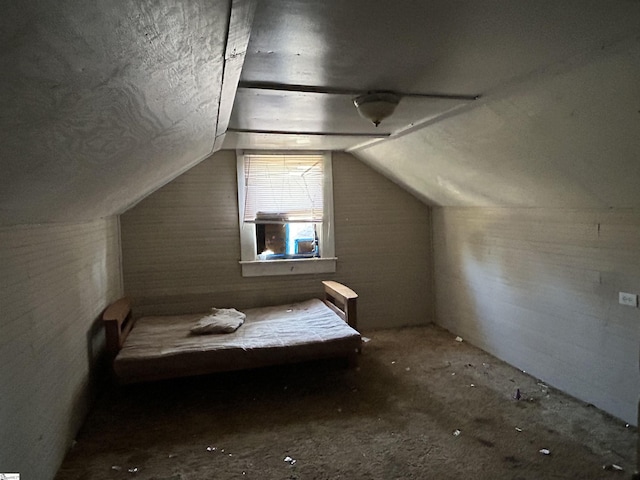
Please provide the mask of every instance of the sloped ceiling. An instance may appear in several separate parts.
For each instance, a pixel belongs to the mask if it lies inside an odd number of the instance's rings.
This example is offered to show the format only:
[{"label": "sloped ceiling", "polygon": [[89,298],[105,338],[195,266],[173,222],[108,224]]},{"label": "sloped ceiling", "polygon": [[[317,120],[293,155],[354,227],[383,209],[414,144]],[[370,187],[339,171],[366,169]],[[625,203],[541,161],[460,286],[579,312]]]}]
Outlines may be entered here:
[{"label": "sloped ceiling", "polygon": [[449,206],[505,206],[571,208],[640,208],[640,40],[633,38],[556,65],[523,83],[500,92],[474,105],[472,109],[391,140],[355,150],[357,156],[410,190],[429,204]]},{"label": "sloped ceiling", "polygon": [[[82,221],[120,213],[218,149],[327,149],[348,150],[431,205],[640,208],[639,170],[640,146],[640,0],[536,0],[479,2],[475,0],[350,0],[108,0],[93,2],[27,0],[5,3],[0,21],[0,168],[0,224]],[[393,115],[376,128],[357,115],[352,103],[355,92],[386,90],[427,96],[405,96]]]},{"label": "sloped ceiling", "polygon": [[[225,146],[229,148],[344,148],[432,205],[456,206],[605,207],[640,207],[640,170],[636,166],[640,157],[640,1],[439,1],[373,2],[361,0],[320,2],[263,0],[258,7]],[[340,94],[339,90],[386,90],[415,93],[480,96],[476,101],[404,97],[395,113],[377,128],[358,117],[352,103],[354,95]]]},{"label": "sloped ceiling", "polygon": [[0,110],[0,224],[83,221],[117,213],[210,154],[214,146],[231,7],[230,2],[223,0],[136,0],[107,0],[98,2],[52,1],[5,2],[0,20],[0,51],[2,106]]}]

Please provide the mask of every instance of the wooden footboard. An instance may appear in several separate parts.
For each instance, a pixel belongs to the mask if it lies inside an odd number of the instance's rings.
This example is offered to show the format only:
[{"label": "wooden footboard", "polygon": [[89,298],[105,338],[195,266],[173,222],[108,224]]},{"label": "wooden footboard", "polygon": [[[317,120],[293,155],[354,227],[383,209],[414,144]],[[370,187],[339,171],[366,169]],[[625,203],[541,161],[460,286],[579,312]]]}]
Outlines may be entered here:
[{"label": "wooden footboard", "polygon": [[103,314],[103,320],[105,328],[106,348],[108,354],[114,358],[120,350],[134,323],[131,313],[131,307],[132,303],[130,298],[125,297],[116,301],[107,308]]},{"label": "wooden footboard", "polygon": [[353,328],[357,330],[357,301],[358,295],[352,290],[344,285],[334,281],[323,281],[324,289],[324,300],[327,305]]}]

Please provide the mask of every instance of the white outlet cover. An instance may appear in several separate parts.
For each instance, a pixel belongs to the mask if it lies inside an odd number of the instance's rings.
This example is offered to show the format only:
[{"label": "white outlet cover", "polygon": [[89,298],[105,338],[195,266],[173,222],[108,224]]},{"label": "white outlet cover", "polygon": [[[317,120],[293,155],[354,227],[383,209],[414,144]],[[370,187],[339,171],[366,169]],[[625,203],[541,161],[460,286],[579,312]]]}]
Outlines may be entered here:
[{"label": "white outlet cover", "polygon": [[638,299],[638,295],[629,293],[621,292],[619,292],[619,302],[621,305],[625,305],[635,307],[637,307]]}]

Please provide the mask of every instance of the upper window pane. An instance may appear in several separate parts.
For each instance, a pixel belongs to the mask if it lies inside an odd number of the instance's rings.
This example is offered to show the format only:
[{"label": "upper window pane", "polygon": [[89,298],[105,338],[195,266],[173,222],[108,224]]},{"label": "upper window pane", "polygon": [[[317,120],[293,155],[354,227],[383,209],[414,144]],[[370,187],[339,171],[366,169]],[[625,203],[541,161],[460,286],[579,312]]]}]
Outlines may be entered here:
[{"label": "upper window pane", "polygon": [[244,154],[244,190],[245,198],[244,221],[259,223],[322,222],[324,201],[323,192],[323,155],[300,155]]}]

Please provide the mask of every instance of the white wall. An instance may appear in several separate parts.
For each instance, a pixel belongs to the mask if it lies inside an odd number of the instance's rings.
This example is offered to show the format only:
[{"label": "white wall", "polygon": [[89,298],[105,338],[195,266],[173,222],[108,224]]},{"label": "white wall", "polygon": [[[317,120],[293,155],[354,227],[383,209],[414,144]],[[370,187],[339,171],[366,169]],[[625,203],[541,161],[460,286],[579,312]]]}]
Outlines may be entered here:
[{"label": "white wall", "polygon": [[332,279],[346,283],[360,295],[359,324],[362,329],[428,323],[432,321],[433,304],[429,209],[415,198],[350,155],[334,154],[333,159],[336,254],[338,258],[337,272],[333,274],[248,278],[241,277],[237,202],[236,159],[234,152],[222,150],[145,199],[121,217],[124,279],[126,292],[135,298],[135,313],[164,313],[207,310],[214,305],[240,308],[288,302],[322,295],[321,280]]},{"label": "white wall", "polygon": [[[632,424],[637,424],[636,409],[640,388],[638,357],[640,309],[618,305],[618,291],[640,293],[640,210],[593,210],[493,208],[448,208],[433,209],[435,285],[436,289],[437,323],[474,344],[551,385],[594,405]],[[514,385],[505,385],[505,390],[513,389]]]},{"label": "white wall", "polygon": [[0,227],[0,363],[0,422],[2,434],[0,445],[0,470],[4,472],[18,472],[26,479],[52,479],[87,413],[94,387],[93,376],[99,368],[99,356],[105,339],[98,319],[106,305],[121,294],[120,260],[117,218],[111,218],[87,223]]}]

